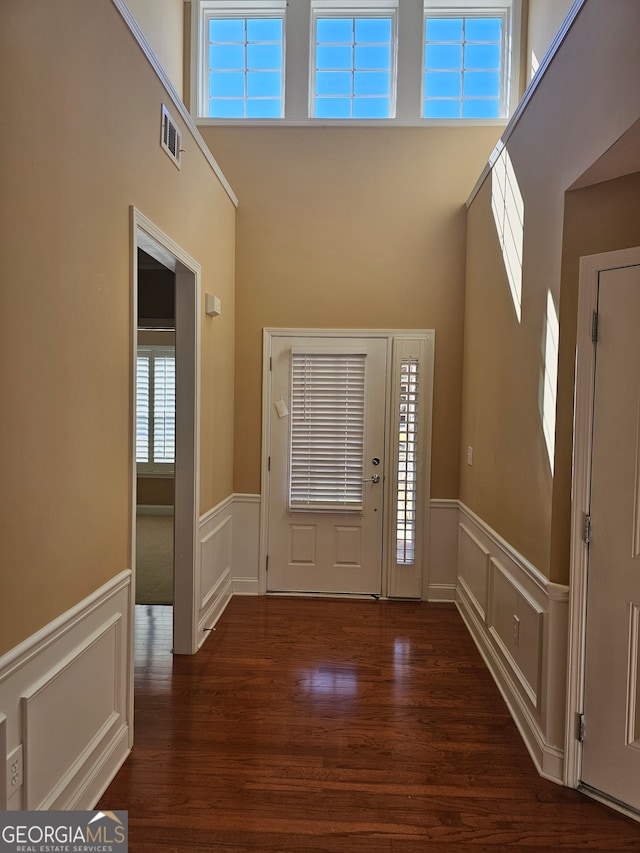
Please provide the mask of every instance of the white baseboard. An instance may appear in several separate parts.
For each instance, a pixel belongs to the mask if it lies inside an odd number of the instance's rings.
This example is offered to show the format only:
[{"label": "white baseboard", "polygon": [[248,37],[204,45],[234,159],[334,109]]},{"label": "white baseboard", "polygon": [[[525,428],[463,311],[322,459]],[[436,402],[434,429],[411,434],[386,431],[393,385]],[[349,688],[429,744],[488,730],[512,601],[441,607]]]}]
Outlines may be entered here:
[{"label": "white baseboard", "polygon": [[197,623],[197,644],[199,648],[206,639],[210,630],[217,622],[232,596],[232,573],[231,569],[233,534],[233,496],[230,496],[200,518],[199,527],[199,551],[196,567],[196,592],[198,604]]},{"label": "white baseboard", "polygon": [[456,599],[456,584],[433,584],[429,583],[428,587],[426,600],[432,603],[453,603]]},{"label": "white baseboard", "polygon": [[0,659],[0,709],[6,720],[6,749],[9,753],[21,744],[23,749],[24,782],[0,807],[4,809],[91,809],[124,761],[130,749],[131,725],[130,667],[131,663],[131,572],[127,569]]},{"label": "white baseboard", "polygon": [[172,516],[174,513],[174,505],[152,505],[138,504],[136,507],[136,515],[152,516]]},{"label": "white baseboard", "polygon": [[564,761],[564,728],[566,685],[566,655],[568,612],[568,588],[549,581],[475,514],[460,503],[459,516],[458,580],[456,599],[459,610],[513,717],[540,775],[562,784]]},{"label": "white baseboard", "polygon": [[246,595],[259,595],[259,579],[258,574],[260,519],[260,496],[251,494],[233,494],[205,514],[200,520],[199,528],[200,550],[198,571],[200,598],[198,621],[198,642],[200,646],[225,609],[233,594]]},{"label": "white baseboard", "polygon": [[232,583],[233,594],[236,595],[256,596],[260,594],[259,586],[259,582],[257,579],[253,578],[234,577]]},{"label": "white baseboard", "polygon": [[260,495],[246,494],[234,494],[233,499],[233,530],[232,567],[233,589],[234,594],[247,595],[259,595],[259,549],[260,527]]},{"label": "white baseboard", "polygon": [[457,579],[458,525],[459,501],[433,498],[430,502],[430,512],[429,573],[428,586],[424,598],[429,601],[438,602],[455,602]]}]

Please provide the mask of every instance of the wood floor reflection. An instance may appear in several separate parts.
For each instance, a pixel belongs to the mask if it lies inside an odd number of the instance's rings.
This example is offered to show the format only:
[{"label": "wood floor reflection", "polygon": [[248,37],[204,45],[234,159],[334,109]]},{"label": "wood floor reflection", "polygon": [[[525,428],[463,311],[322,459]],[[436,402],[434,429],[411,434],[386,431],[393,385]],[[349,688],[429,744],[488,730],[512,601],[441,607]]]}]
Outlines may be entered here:
[{"label": "wood floor reflection", "polygon": [[640,850],[640,825],[575,792],[539,778],[500,695],[455,608],[449,605],[235,596],[200,652],[192,657],[171,657],[171,607],[137,607],[135,749],[101,800],[99,808],[129,810],[130,853],[153,851],[254,851],[408,853],[423,851],[571,851]]}]

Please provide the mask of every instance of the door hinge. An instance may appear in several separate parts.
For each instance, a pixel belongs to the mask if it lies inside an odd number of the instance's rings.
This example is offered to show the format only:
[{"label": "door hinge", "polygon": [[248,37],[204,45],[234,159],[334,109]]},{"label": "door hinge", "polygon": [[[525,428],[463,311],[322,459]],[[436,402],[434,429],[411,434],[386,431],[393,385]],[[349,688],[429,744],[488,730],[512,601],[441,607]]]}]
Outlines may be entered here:
[{"label": "door hinge", "polygon": [[598,312],[594,310],[592,313],[592,319],[591,336],[592,342],[596,343],[598,339],[598,324],[599,316]]},{"label": "door hinge", "polygon": [[266,559],[266,565],[265,563],[266,572],[268,572],[269,564],[269,557],[267,554]]},{"label": "door hinge", "polygon": [[272,371],[272,357],[270,357],[269,360],[269,370]]},{"label": "door hinge", "polygon": [[584,713],[577,713],[577,738],[580,743],[584,742],[585,734],[585,730]]},{"label": "door hinge", "polygon": [[591,526],[591,519],[590,514],[585,514],[584,518],[583,531],[583,541],[587,546],[590,544]]},{"label": "door hinge", "polygon": [[270,471],[271,467],[271,458],[269,455],[268,458],[267,470]]}]

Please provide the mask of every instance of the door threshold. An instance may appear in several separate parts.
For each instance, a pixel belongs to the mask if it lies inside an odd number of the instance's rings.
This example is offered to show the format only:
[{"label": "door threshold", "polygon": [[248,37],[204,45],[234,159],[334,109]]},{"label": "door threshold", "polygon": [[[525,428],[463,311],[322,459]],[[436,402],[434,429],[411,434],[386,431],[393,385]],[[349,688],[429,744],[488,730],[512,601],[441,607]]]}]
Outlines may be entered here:
[{"label": "door threshold", "polygon": [[577,790],[584,794],[640,823],[640,811],[588,785],[582,782],[578,785]]},{"label": "door threshold", "polygon": [[323,598],[357,600],[387,600],[383,595],[374,593],[339,593],[300,591],[267,591],[265,595],[270,596],[304,598]]}]

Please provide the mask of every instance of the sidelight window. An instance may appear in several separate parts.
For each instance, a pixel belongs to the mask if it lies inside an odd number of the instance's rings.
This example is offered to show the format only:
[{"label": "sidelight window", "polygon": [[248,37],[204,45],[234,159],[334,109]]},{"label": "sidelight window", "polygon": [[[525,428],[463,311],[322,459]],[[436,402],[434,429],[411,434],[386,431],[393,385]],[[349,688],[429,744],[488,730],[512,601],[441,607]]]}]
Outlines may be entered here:
[{"label": "sidelight window", "polygon": [[415,358],[406,358],[401,360],[400,371],[400,387],[396,505],[397,511],[396,522],[396,559],[398,565],[412,565],[415,559],[418,442],[418,378],[419,360]]}]

